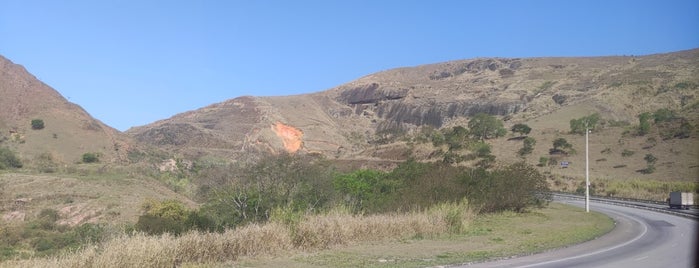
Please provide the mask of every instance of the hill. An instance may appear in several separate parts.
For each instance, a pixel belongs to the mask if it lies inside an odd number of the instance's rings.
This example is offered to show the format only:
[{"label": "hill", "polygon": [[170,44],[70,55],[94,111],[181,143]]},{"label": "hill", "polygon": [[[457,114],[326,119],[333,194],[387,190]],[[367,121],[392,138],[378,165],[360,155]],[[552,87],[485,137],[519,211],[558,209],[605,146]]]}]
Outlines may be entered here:
[{"label": "hill", "polygon": [[[541,169],[559,177],[579,177],[584,174],[584,136],[569,134],[569,120],[597,113],[603,118],[603,126],[592,135],[590,149],[594,177],[616,179],[650,178],[660,180],[696,181],[699,177],[696,127],[688,137],[676,138],[669,134],[683,122],[693,126],[698,125],[699,49],[685,51],[658,55],[570,58],[481,58],[394,69],[372,74],[326,91],[305,95],[270,97],[241,97],[180,114],[145,126],[133,128],[125,132],[140,142],[164,148],[176,154],[195,159],[204,155],[214,155],[228,159],[242,159],[261,152],[296,152],[321,154],[338,161],[357,163],[361,166],[383,166],[412,157],[425,161],[438,161],[440,148],[415,142],[413,138],[426,128],[443,129],[455,126],[466,126],[470,118],[478,112],[499,116],[508,128],[517,123],[525,123],[534,128],[530,136],[538,140],[535,149],[525,160],[535,165],[543,157],[571,163],[570,167],[545,166]],[[640,113],[653,113],[659,109],[671,110],[679,121],[655,124],[651,134],[634,135]],[[511,135],[505,138],[488,140],[498,161],[510,162],[523,160],[516,153],[522,142]],[[561,156],[548,154],[553,140],[562,137],[570,141],[577,153]],[[655,173],[645,174],[638,171],[646,166],[645,154],[654,154],[659,160]]]},{"label": "hill", "polygon": [[[56,91],[33,76],[23,67],[13,63],[0,55],[0,146],[9,147],[13,150],[18,152],[20,158],[30,165],[35,165],[40,162],[50,161],[52,166],[80,162],[84,153],[98,154],[103,162],[114,163],[126,161],[127,153],[131,146],[126,136],[89,115],[86,111],[79,106],[68,101]],[[31,125],[34,120],[41,122],[41,127]]]}]

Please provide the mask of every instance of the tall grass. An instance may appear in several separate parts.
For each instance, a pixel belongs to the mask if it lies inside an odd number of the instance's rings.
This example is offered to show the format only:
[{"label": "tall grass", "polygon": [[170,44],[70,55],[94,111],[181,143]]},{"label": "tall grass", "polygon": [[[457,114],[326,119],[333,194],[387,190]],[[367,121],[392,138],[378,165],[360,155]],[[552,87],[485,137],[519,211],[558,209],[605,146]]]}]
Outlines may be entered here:
[{"label": "tall grass", "polygon": [[171,267],[186,264],[209,264],[233,262],[242,257],[251,257],[263,255],[275,255],[294,250],[310,251],[360,242],[437,236],[454,232],[460,232],[476,215],[465,202],[439,205],[426,210],[400,214],[360,215],[352,214],[342,209],[337,209],[321,215],[305,215],[300,220],[283,223],[274,220],[264,224],[252,224],[220,233],[205,233],[191,232],[178,236],[169,235],[149,236],[142,233],[117,236],[101,244],[93,245],[55,257],[24,260],[17,260],[0,263],[0,267]]},{"label": "tall grass", "polygon": [[695,182],[679,181],[668,181],[646,180],[632,179],[634,180],[622,180],[600,179],[595,183],[597,194],[601,195],[642,199],[660,201],[665,201],[671,191],[696,192],[699,190],[699,183]]}]

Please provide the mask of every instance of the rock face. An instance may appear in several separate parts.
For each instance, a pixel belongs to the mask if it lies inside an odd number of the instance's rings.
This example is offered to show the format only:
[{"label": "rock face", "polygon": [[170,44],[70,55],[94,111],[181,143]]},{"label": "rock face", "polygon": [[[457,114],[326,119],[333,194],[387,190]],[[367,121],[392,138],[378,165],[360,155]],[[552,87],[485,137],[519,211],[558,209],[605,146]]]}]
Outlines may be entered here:
[{"label": "rock face", "polygon": [[[358,156],[374,146],[378,135],[385,133],[407,133],[423,126],[446,127],[466,124],[469,118],[478,113],[485,113],[500,116],[509,124],[531,121],[569,107],[588,106],[592,110],[602,113],[605,118],[634,123],[638,114],[662,108],[682,109],[697,101],[699,85],[699,49],[673,53],[644,56],[577,58],[538,58],[514,59],[494,58],[463,60],[406,68],[400,68],[372,74],[343,85],[318,93],[293,96],[271,97],[242,97],[181,114],[149,125],[132,129],[127,132],[138,140],[149,144],[170,146],[174,150],[207,149],[233,156],[256,152],[314,152],[338,158],[350,158]],[[571,118],[563,120],[562,130]]]}]

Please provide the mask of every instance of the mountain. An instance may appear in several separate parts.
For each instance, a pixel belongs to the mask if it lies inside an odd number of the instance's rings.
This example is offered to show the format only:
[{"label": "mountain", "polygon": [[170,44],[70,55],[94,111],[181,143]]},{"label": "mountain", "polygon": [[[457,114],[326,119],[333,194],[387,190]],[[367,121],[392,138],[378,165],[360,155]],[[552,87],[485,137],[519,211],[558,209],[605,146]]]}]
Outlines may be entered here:
[{"label": "mountain", "polygon": [[[181,114],[144,126],[133,128],[125,132],[139,141],[193,157],[209,154],[235,159],[261,152],[297,152],[318,153],[339,160],[384,161],[404,160],[410,154],[421,154],[419,148],[401,141],[401,137],[417,133],[424,126],[439,128],[467,125],[470,117],[478,113],[487,113],[503,119],[507,128],[516,123],[526,123],[533,127],[532,136],[538,139],[536,150],[526,160],[535,164],[541,156],[547,156],[552,139],[559,137],[574,139],[578,153],[584,148],[579,135],[568,135],[570,120],[597,113],[607,122],[592,146],[599,151],[618,151],[605,157],[608,167],[601,168],[607,176],[617,176],[621,172],[612,168],[632,160],[618,156],[622,150],[638,151],[632,165],[619,176],[637,176],[644,164],[641,151],[666,150],[665,164],[668,170],[684,169],[672,176],[699,179],[696,162],[698,144],[696,131],[687,139],[664,139],[660,133],[641,137],[628,134],[641,113],[667,109],[678,112],[695,127],[699,123],[697,113],[699,85],[699,49],[671,53],[642,56],[527,58],[479,58],[388,70],[366,76],[323,92],[302,95],[273,97],[240,97]],[[494,147],[493,152],[499,160],[521,161],[514,153],[521,147],[521,142],[504,139],[489,140]],[[574,168],[552,172],[580,172],[581,153],[569,157],[577,162]],[[421,157],[427,160],[435,148],[427,148]],[[655,145],[647,147],[648,140],[655,140]]]},{"label": "mountain", "polygon": [[[102,162],[112,163],[125,161],[131,145],[127,136],[95,119],[79,106],[68,101],[55,90],[40,81],[20,65],[15,64],[0,55],[0,146],[9,147],[18,152],[19,156],[31,165],[38,162],[49,161],[53,164],[74,163],[82,160],[82,155],[86,153],[96,154]],[[32,126],[32,120],[39,120],[44,123],[42,128]]]}]

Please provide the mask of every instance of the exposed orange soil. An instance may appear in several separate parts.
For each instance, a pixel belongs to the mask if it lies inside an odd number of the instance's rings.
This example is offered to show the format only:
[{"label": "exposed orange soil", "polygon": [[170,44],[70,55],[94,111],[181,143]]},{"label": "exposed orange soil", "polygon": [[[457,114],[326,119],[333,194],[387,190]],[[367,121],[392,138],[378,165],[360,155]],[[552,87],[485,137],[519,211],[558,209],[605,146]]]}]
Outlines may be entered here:
[{"label": "exposed orange soil", "polygon": [[278,122],[271,127],[276,134],[282,141],[283,145],[287,152],[291,153],[295,153],[302,147],[303,143],[303,132],[299,129],[292,126],[286,125],[280,122]]}]

